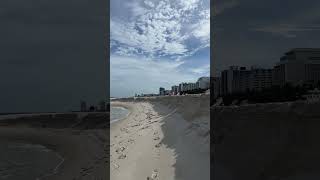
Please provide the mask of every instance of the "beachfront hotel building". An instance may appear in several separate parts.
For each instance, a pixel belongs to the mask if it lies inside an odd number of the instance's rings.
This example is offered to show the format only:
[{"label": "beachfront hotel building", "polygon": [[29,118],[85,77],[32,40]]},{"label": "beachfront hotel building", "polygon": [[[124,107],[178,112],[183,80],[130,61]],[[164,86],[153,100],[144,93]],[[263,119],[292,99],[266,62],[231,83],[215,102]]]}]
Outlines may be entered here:
[{"label": "beachfront hotel building", "polygon": [[246,69],[246,67],[232,66],[230,66],[228,70],[225,70],[221,72],[220,86],[220,91],[221,95],[233,94],[238,93],[244,93],[250,91],[261,91],[261,90],[272,86],[272,69],[268,69],[253,67],[250,68],[252,69]]},{"label": "beachfront hotel building", "polygon": [[239,89],[239,85],[240,81],[243,81],[240,77],[244,76],[239,74],[241,74],[245,73],[246,69],[247,68],[241,67],[240,68],[237,66],[230,66],[229,69],[221,71],[221,94],[224,95],[236,93],[240,91]]},{"label": "beachfront hotel building", "polygon": [[171,90],[165,90],[165,88],[161,87],[159,89],[159,95],[177,95],[181,93],[185,93],[189,91],[202,90],[206,90],[210,89],[210,77],[200,77],[195,83],[191,82],[188,83],[184,82],[180,83],[179,85],[175,85],[171,86]]},{"label": "beachfront hotel building", "polygon": [[179,86],[177,86],[178,92],[183,92],[197,90],[199,89],[206,90],[210,88],[210,77],[201,77],[196,81],[198,82],[192,83],[193,82],[186,83],[184,82],[179,84]]},{"label": "beachfront hotel building", "polygon": [[249,90],[254,91],[260,91],[266,88],[270,88],[272,85],[272,69],[256,68],[252,68],[254,69],[251,69],[249,77]]},{"label": "beachfront hotel building", "polygon": [[165,88],[161,87],[159,89],[159,94],[160,96],[163,95],[161,96],[165,95]]},{"label": "beachfront hotel building", "polygon": [[280,62],[275,65],[273,69],[268,69],[255,67],[251,67],[251,69],[245,69],[247,67],[231,66],[227,69],[221,72],[220,83],[220,91],[219,95],[225,95],[239,93],[244,93],[250,91],[260,91],[266,88],[273,86],[283,86],[288,83],[294,86],[301,85],[320,85],[320,48],[297,48],[286,52],[284,56],[280,58]]},{"label": "beachfront hotel building", "polygon": [[183,92],[188,90],[187,89],[188,83],[180,83],[179,86],[179,92]]},{"label": "beachfront hotel building", "polygon": [[198,83],[187,83],[186,87],[186,91],[191,91],[197,89],[198,89],[197,84]]},{"label": "beachfront hotel building", "polygon": [[320,82],[320,48],[297,48],[293,49],[286,53],[274,67],[273,72],[273,85],[277,85],[282,86],[288,83],[295,85],[310,84],[314,85]]},{"label": "beachfront hotel building", "polygon": [[179,91],[179,86],[174,85],[174,86],[171,87],[171,92],[173,95],[177,95]]},{"label": "beachfront hotel building", "polygon": [[200,77],[197,82],[195,86],[196,89],[203,89],[205,90],[210,88],[210,77]]}]

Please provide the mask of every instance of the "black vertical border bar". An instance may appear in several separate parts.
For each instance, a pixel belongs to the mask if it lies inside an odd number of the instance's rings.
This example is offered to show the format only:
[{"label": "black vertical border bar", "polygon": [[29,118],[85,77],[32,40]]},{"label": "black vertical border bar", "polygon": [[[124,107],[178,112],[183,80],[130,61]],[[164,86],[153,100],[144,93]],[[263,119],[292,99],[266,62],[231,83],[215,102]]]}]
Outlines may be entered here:
[{"label": "black vertical border bar", "polygon": [[105,23],[106,24],[104,28],[105,28],[105,35],[104,39],[105,49],[105,54],[106,78],[106,92],[107,114],[108,117],[107,122],[107,127],[106,131],[107,135],[105,146],[107,146],[104,148],[108,150],[105,152],[107,157],[106,169],[107,179],[110,180],[110,0],[105,0],[106,1],[106,5]]},{"label": "black vertical border bar", "polygon": [[214,9],[214,5],[216,0],[210,0],[210,179],[215,179],[214,176],[214,152],[214,125],[213,112],[211,108],[213,104],[214,90],[213,84],[214,70],[213,65],[214,67],[214,63],[215,57],[214,59],[215,54],[214,49],[214,20],[215,16]]}]

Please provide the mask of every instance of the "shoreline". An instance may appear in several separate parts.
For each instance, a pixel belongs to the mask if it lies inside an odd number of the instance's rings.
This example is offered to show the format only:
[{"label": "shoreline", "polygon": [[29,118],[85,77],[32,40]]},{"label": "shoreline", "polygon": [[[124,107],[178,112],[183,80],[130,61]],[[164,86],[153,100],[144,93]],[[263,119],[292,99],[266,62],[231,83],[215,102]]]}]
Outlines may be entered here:
[{"label": "shoreline", "polygon": [[129,111],[128,112],[126,115],[125,117],[124,115],[124,117],[112,120],[110,118],[110,124],[112,124],[118,121],[124,120],[125,119],[129,117],[131,112],[129,109],[123,106],[119,105],[114,105],[114,107],[118,108],[122,108]]},{"label": "shoreline", "polygon": [[116,102],[112,102],[110,103],[110,107],[113,106],[118,107],[122,107],[128,110],[129,112],[126,117],[120,119],[115,121],[110,122],[110,130],[116,126],[118,126],[118,124],[124,121],[126,121],[126,119],[129,119],[132,114],[134,110],[133,104],[132,103],[130,104],[118,101]]},{"label": "shoreline", "polygon": [[55,151],[56,156],[62,160],[56,165],[56,166],[53,170],[53,172],[49,174],[46,174],[42,176],[36,178],[36,180],[41,180],[47,178],[45,177],[49,177],[59,173],[59,169],[62,164],[63,164],[65,160],[59,153]]}]

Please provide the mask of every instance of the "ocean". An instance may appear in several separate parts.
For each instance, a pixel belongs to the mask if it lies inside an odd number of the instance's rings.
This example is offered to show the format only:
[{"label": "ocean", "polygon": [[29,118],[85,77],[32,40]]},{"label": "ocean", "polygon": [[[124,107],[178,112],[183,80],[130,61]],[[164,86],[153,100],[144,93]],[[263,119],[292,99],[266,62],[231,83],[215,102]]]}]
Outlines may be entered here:
[{"label": "ocean", "polygon": [[110,117],[111,123],[118,120],[125,118],[129,113],[129,110],[125,108],[121,107],[113,106],[115,107],[111,107],[110,112]]},{"label": "ocean", "polygon": [[0,179],[7,180],[19,180],[23,179],[34,180],[39,180],[43,177],[51,175],[57,171],[59,166],[63,163],[63,158],[53,151],[52,151],[41,145],[29,144],[23,143],[1,142],[0,145]]}]

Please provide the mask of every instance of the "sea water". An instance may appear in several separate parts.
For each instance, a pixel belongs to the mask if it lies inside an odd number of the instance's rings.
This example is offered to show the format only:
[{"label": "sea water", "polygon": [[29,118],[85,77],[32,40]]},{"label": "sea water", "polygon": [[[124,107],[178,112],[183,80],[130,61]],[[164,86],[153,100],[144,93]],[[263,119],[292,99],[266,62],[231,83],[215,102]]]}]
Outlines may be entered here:
[{"label": "sea water", "polygon": [[52,151],[41,145],[33,144],[20,143],[6,142],[0,142],[0,179],[6,180],[19,180],[23,179],[34,180],[41,180],[41,177],[49,176],[55,173],[58,169],[59,165],[63,162],[63,158],[56,153],[57,152]]},{"label": "sea water", "polygon": [[113,106],[115,107],[111,107],[110,112],[111,112],[110,114],[110,118],[111,122],[113,122],[124,118],[129,114],[129,110],[125,108],[121,107]]}]

